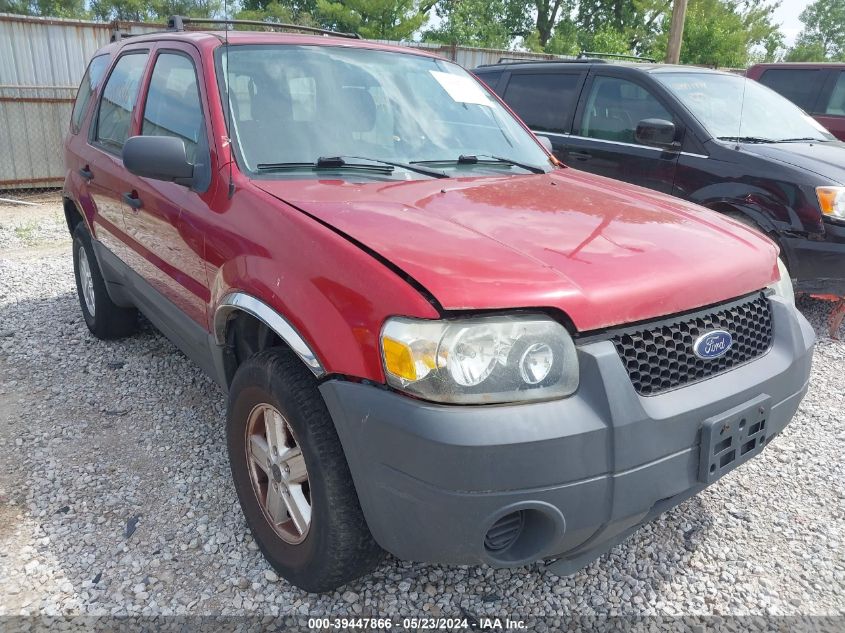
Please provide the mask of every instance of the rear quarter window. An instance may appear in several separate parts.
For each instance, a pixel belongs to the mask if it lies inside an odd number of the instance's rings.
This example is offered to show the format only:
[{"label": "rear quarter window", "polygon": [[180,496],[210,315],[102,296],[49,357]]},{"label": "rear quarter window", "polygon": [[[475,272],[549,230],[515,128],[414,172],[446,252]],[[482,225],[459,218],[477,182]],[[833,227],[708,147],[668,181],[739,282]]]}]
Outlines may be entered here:
[{"label": "rear quarter window", "polygon": [[577,100],[581,77],[579,73],[536,73],[526,74],[520,73],[511,75],[503,98],[509,105],[533,131],[560,133],[568,132],[568,125]]},{"label": "rear quarter window", "polygon": [[499,82],[504,72],[500,70],[499,71],[485,72],[486,73],[477,74],[477,77],[483,82],[492,90],[499,92],[496,89]]},{"label": "rear quarter window", "polygon": [[91,60],[80,85],[77,94],[74,104],[71,119],[71,129],[74,134],[78,133],[92,97],[100,83],[109,64],[110,55],[100,55]]},{"label": "rear quarter window", "polygon": [[807,112],[812,112],[818,96],[822,89],[824,75],[821,70],[805,68],[799,69],[774,68],[764,71],[759,81],[763,84],[781,94]]}]

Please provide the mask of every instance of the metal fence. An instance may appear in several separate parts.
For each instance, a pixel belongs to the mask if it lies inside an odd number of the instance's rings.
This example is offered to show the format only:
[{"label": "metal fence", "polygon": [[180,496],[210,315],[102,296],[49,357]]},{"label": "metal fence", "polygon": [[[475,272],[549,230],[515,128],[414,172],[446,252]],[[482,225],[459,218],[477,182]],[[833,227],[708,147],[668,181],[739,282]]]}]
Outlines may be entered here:
[{"label": "metal fence", "polygon": [[[77,87],[91,57],[101,47],[107,44],[115,32],[134,34],[160,30],[164,25],[128,22],[101,23],[88,21],[20,16],[0,13],[0,190],[34,190],[60,186],[63,178],[62,141],[67,130]],[[501,57],[524,59],[552,59],[550,55],[427,43],[383,42],[422,48],[457,62],[467,68],[498,62]]]},{"label": "metal fence", "polygon": [[113,32],[140,33],[156,29],[155,25],[121,22],[107,23],[21,16],[0,13],[0,190],[18,189],[35,190],[62,185],[62,141],[67,130],[76,90],[90,58],[98,49],[109,42]]}]

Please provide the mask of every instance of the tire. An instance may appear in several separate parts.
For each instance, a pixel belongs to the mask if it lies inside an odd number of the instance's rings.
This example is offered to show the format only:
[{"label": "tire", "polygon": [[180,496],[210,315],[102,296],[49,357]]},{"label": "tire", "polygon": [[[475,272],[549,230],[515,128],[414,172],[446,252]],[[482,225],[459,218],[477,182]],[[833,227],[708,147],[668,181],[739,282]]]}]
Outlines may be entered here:
[{"label": "tire", "polygon": [[[234,483],[245,518],[262,553],[281,577],[309,592],[330,591],[373,570],[383,555],[367,527],[334,424],[318,390],[316,381],[295,355],[285,348],[273,348],[249,358],[237,370],[229,394],[227,421],[228,452]],[[273,442],[279,449],[273,453]]]},{"label": "tire", "polygon": [[137,330],[138,317],[136,308],[125,308],[117,305],[111,300],[94,253],[91,238],[83,222],[79,222],[73,233],[73,257],[75,278],[78,297],[83,316],[88,328],[95,337],[106,340],[122,338],[131,335]]}]

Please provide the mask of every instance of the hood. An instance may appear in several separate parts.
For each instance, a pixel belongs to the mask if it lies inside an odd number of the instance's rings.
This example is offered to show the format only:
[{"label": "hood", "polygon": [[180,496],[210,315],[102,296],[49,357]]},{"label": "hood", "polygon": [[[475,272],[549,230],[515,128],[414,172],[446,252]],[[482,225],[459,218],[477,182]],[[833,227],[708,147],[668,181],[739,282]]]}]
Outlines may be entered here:
[{"label": "hood", "polygon": [[742,149],[747,153],[773,160],[807,170],[831,181],[831,184],[845,185],[845,143],[838,141],[826,142],[802,142],[743,144]]},{"label": "hood", "polygon": [[776,247],[771,241],[732,221],[684,201],[605,178],[567,169],[543,175],[358,183],[335,180],[255,180],[253,185],[321,220],[369,248],[415,279],[447,310],[552,307],[566,312],[580,332],[663,316],[721,302],[760,289],[777,279]]}]

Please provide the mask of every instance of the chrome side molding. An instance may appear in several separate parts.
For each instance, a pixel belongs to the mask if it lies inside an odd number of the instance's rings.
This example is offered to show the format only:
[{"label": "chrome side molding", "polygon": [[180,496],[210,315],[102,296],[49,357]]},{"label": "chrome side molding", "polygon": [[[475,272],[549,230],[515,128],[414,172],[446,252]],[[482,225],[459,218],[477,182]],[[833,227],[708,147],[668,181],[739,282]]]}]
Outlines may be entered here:
[{"label": "chrome side molding", "polygon": [[327,374],[318,357],[305,340],[287,320],[272,308],[258,299],[242,292],[234,292],[225,296],[215,310],[213,323],[215,341],[217,345],[225,345],[225,338],[226,326],[233,313],[240,311],[247,313],[264,323],[284,341],[301,359],[317,378]]}]

